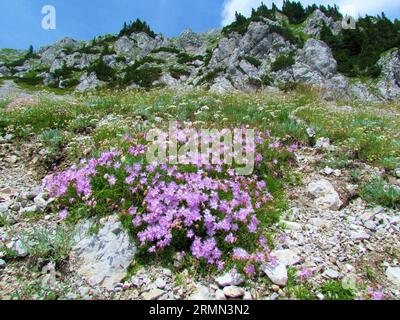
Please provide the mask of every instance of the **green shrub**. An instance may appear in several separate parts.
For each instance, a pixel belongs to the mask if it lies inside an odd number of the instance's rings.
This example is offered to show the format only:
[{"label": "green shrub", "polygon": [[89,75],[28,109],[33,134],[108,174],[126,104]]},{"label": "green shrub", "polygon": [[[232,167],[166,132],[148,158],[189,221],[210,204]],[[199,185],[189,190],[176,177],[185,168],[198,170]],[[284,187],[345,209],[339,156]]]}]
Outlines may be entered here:
[{"label": "green shrub", "polygon": [[58,152],[61,147],[63,140],[63,138],[61,130],[57,129],[49,129],[51,130],[47,130],[40,134],[39,138],[49,151],[54,152]]},{"label": "green shrub", "polygon": [[50,231],[44,228],[36,229],[33,234],[25,237],[30,240],[23,240],[23,243],[31,257],[38,259],[42,259],[49,260],[56,263],[60,263],[68,259],[68,255],[71,248],[72,243],[72,239],[70,230],[61,227],[57,227],[54,231]]},{"label": "green shrub", "polygon": [[147,63],[152,64],[150,63],[163,64],[167,62],[164,60],[165,59],[155,58],[151,56],[146,56],[141,59],[136,61],[133,65],[127,68],[136,69]]},{"label": "green shrub", "polygon": [[116,58],[116,62],[119,63],[126,63],[127,61],[126,57],[122,56],[117,56]]},{"label": "green shrub", "polygon": [[27,73],[21,78],[18,78],[14,81],[17,83],[22,83],[35,86],[43,84],[43,78],[38,76],[38,73],[35,71],[31,71]]},{"label": "green shrub", "polygon": [[191,55],[184,52],[182,52],[177,55],[178,61],[176,61],[180,64],[184,64],[191,63],[197,60],[201,60],[201,62],[204,58],[203,56],[199,55]]},{"label": "green shrub", "polygon": [[270,28],[270,32],[279,34],[280,35],[285,39],[291,43],[300,47],[303,47],[304,43],[304,39],[302,37],[295,35],[291,29],[286,25],[280,26],[274,25],[270,25],[269,28]]},{"label": "green shrub", "polygon": [[276,20],[276,13],[279,11],[276,5],[273,2],[272,8],[270,9],[263,3],[256,9],[252,9],[251,20],[254,21],[259,21],[263,19],[261,18],[266,18],[270,20]]},{"label": "green shrub", "polygon": [[235,14],[235,21],[231,24],[227,26],[226,26],[222,29],[222,33],[224,36],[228,36],[230,34],[234,32],[236,32],[242,35],[246,33],[251,20],[246,18],[245,16],[237,12]]},{"label": "green shrub", "polygon": [[271,67],[271,71],[274,72],[284,69],[288,68],[295,64],[295,60],[292,54],[288,55],[282,54],[277,57],[277,59],[272,63]]},{"label": "green shrub", "polygon": [[87,70],[88,74],[95,72],[97,76],[98,79],[102,81],[108,81],[115,80],[116,76],[116,73],[114,69],[109,66],[104,62],[103,57],[101,57],[91,65]]},{"label": "green shrub", "polygon": [[226,69],[222,67],[221,67],[213,70],[206,74],[199,82],[199,84],[207,83],[211,84],[217,77],[220,73],[224,72]]},{"label": "green shrub", "polygon": [[100,50],[91,46],[85,46],[77,50],[76,51],[76,52],[84,54],[99,54],[100,52]]},{"label": "green shrub", "polygon": [[251,56],[244,56],[241,58],[245,60],[254,66],[258,68],[259,67],[262,65],[262,62],[256,58]]},{"label": "green shrub", "polygon": [[147,56],[137,61],[132,65],[127,67],[124,71],[125,71],[125,76],[123,82],[126,86],[133,82],[142,87],[148,89],[152,87],[153,82],[159,80],[162,74],[162,69],[159,67],[154,67],[146,64],[154,63],[161,64],[167,62],[163,59],[159,59],[149,56]]},{"label": "green shrub", "polygon": [[124,79],[124,83],[128,84],[132,82],[144,88],[149,89],[150,89],[155,81],[159,80],[162,74],[162,70],[160,67],[144,66],[139,69],[135,68],[128,69]]},{"label": "green shrub", "polygon": [[63,80],[63,84],[65,88],[72,88],[77,86],[80,82],[78,79],[65,79],[67,80]]},{"label": "green shrub", "polygon": [[393,48],[399,48],[400,40],[400,24],[393,22],[383,14],[376,17],[367,16],[358,20],[356,25],[356,29],[345,29],[339,35],[334,35],[328,26],[324,24],[321,33],[321,40],[327,43],[332,50],[334,56],[338,63],[338,71],[349,77],[362,77],[366,76],[375,78],[379,76],[381,72],[377,63],[383,53]]},{"label": "green shrub", "polygon": [[138,33],[142,32],[148,34],[150,37],[155,38],[156,34],[152,31],[150,27],[145,21],[140,21],[142,20],[138,19],[136,21],[129,23],[131,24],[124,23],[124,25],[122,29],[119,34],[119,38],[125,35],[128,36],[133,33]]},{"label": "green shrub", "polygon": [[273,80],[270,74],[269,73],[265,73],[262,79],[262,84],[265,86],[271,86],[269,85],[273,84]]},{"label": "green shrub", "polygon": [[53,73],[55,77],[60,78],[66,79],[72,76],[73,72],[78,70],[72,67],[68,67],[65,61],[64,62],[61,68],[54,71],[54,73]]},{"label": "green shrub", "polygon": [[181,76],[188,76],[190,75],[190,71],[186,69],[177,67],[170,67],[169,71],[170,71],[171,76],[176,79],[180,79]]},{"label": "green shrub", "polygon": [[172,47],[161,47],[157,48],[153,50],[152,49],[152,53],[157,53],[162,52],[178,54],[180,53],[180,50],[176,48]]},{"label": "green shrub", "polygon": [[92,120],[90,117],[80,116],[70,122],[68,129],[73,132],[79,134],[83,134],[91,132],[96,126],[96,121]]},{"label": "green shrub", "polygon": [[320,290],[323,295],[325,300],[353,300],[357,297],[352,289],[345,289],[343,286],[341,281],[328,281],[321,286]]},{"label": "green shrub", "polygon": [[249,85],[250,85],[256,88],[261,88],[263,83],[262,82],[261,80],[256,78],[250,77],[247,81]]}]

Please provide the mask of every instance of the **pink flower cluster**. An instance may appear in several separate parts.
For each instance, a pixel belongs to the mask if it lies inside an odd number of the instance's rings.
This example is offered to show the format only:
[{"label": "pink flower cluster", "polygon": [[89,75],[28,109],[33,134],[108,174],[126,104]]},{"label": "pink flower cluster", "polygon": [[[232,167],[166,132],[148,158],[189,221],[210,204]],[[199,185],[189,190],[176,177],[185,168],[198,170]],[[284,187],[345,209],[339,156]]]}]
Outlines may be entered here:
[{"label": "pink flower cluster", "polygon": [[[161,251],[172,245],[174,238],[183,236],[190,245],[187,249],[195,259],[202,259],[222,270],[226,260],[231,258],[248,262],[244,272],[252,276],[255,272],[254,264],[269,260],[269,249],[262,234],[261,222],[265,213],[263,209],[272,198],[265,182],[256,175],[248,176],[236,176],[230,168],[226,168],[201,165],[187,165],[183,166],[148,164],[142,159],[146,149],[142,144],[128,148],[128,152],[113,151],[104,153],[99,157],[81,161],[80,165],[75,165],[65,171],[45,177],[44,187],[57,201],[63,219],[68,218],[73,209],[83,205],[95,210],[97,205],[106,203],[110,209],[110,213],[118,209],[120,213],[129,215],[141,246],[151,253]],[[258,241],[257,250],[251,253],[242,248],[245,243],[246,235],[253,235]],[[269,136],[269,133],[257,136],[257,144],[264,144]],[[117,197],[104,199],[99,195],[117,193]],[[275,143],[270,147],[275,149],[281,146]],[[226,248],[230,248],[231,252],[226,252]]]}]

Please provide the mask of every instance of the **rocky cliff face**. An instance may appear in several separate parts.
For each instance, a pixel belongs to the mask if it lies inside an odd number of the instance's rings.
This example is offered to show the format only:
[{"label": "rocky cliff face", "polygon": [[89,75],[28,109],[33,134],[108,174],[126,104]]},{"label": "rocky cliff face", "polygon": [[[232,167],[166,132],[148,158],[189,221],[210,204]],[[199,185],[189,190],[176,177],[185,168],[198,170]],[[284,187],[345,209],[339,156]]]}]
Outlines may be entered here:
[{"label": "rocky cliff face", "polygon": [[218,29],[198,35],[190,30],[185,30],[179,37],[167,39],[159,35],[153,37],[145,33],[133,33],[128,36],[102,36],[91,42],[81,42],[66,38],[49,47],[43,48],[35,56],[14,67],[0,61],[0,76],[13,76],[54,87],[73,87],[78,91],[92,90],[105,85],[131,87],[178,86],[203,87],[220,92],[235,90],[254,91],[269,87],[285,88],[293,84],[302,83],[318,87],[322,90],[327,99],[353,99],[379,101],[386,100],[397,100],[400,96],[400,61],[398,49],[390,51],[381,58],[378,64],[382,71],[379,79],[372,81],[362,81],[355,79],[349,79],[337,72],[337,65],[330,48],[318,38],[323,24],[327,25],[335,35],[341,32],[341,23],[325,16],[320,10],[316,10],[297,30],[309,38],[303,43],[296,42],[282,31],[285,24],[284,18],[273,21],[265,18],[251,22],[244,34],[233,32],[224,36]]}]

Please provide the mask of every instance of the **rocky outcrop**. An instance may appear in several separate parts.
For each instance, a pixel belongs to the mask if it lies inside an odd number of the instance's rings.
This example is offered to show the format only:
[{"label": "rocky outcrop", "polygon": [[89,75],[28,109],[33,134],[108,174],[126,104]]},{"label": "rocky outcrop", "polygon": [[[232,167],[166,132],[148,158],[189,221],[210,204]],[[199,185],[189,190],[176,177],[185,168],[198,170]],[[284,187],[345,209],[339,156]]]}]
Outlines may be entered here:
[{"label": "rocky outcrop", "polygon": [[0,77],[6,77],[11,75],[11,71],[8,67],[2,66],[0,66]]},{"label": "rocky outcrop", "polygon": [[[251,89],[252,85],[250,79],[257,79],[261,81],[271,63],[281,54],[288,54],[296,48],[282,36],[276,32],[272,32],[272,26],[279,26],[278,22],[266,19],[262,22],[254,22],[250,23],[248,30],[244,36],[234,33],[227,37],[222,38],[213,52],[211,59],[208,66],[208,70],[212,70],[226,68],[225,77],[216,78],[211,87],[215,91],[226,91],[235,88],[241,90]],[[229,81],[225,78],[229,77]]]},{"label": "rocky outcrop", "polygon": [[325,79],[331,78],[337,71],[337,63],[332,54],[332,52],[328,45],[321,41],[313,39],[309,39],[305,44],[303,49],[299,52],[298,57],[298,63],[308,66],[311,71]]},{"label": "rocky outcrop", "polygon": [[79,85],[76,87],[76,91],[80,92],[97,89],[98,88],[104,85],[105,83],[97,79],[96,73],[93,72],[89,74],[90,75],[85,74],[81,77]]},{"label": "rocky outcrop", "polygon": [[342,26],[341,21],[334,21],[334,19],[326,16],[323,12],[317,9],[310,15],[304,23],[304,27],[301,29],[307,34],[319,38],[322,28],[324,23],[330,28],[333,34],[338,34],[342,31]]},{"label": "rocky outcrop", "polygon": [[104,220],[98,234],[88,235],[88,227],[90,224],[83,225],[78,225],[78,231],[80,235],[76,236],[80,239],[73,249],[71,256],[78,274],[83,277],[93,286],[100,286],[110,290],[126,276],[127,269],[134,259],[137,249],[130,239],[128,234],[123,228],[117,216],[111,216]]},{"label": "rocky outcrop", "polygon": [[400,49],[396,49],[392,50],[386,54],[378,61],[378,65],[381,69],[381,77],[379,81],[376,85],[376,88],[380,97],[385,98],[391,100],[397,100],[400,96]]},{"label": "rocky outcrop", "polygon": [[124,36],[118,39],[114,44],[114,48],[117,54],[118,55],[126,57],[129,61],[144,57],[145,56],[150,54],[153,49],[166,45],[166,42],[159,36],[155,38],[151,37],[145,33],[135,33],[128,36]]},{"label": "rocky outcrop", "polygon": [[44,66],[51,67],[55,59],[63,53],[65,58],[67,52],[76,50],[82,47],[83,43],[67,37],[57,42],[53,45],[48,47],[43,48],[39,51],[40,57],[40,63]]},{"label": "rocky outcrop", "polygon": [[206,52],[208,46],[207,35],[194,33],[191,29],[185,29],[179,37],[174,38],[169,41],[169,45],[170,45],[188,53],[196,55],[204,55]]}]

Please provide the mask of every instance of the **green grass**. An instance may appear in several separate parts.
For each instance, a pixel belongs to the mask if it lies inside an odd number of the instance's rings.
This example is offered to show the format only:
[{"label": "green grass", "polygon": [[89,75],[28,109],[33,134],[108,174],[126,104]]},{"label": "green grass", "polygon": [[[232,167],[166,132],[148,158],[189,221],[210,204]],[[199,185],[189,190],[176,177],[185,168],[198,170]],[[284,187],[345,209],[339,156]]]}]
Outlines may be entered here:
[{"label": "green grass", "polygon": [[353,300],[357,297],[355,293],[352,289],[348,289],[344,288],[341,281],[333,281],[333,280],[325,283],[321,285],[319,289],[324,296],[325,301],[326,300]]},{"label": "green grass", "polygon": [[317,300],[317,296],[315,294],[312,290],[312,286],[307,282],[303,283],[299,282],[297,275],[298,271],[297,269],[293,267],[289,267],[288,270],[288,282],[286,288],[289,297],[294,298],[298,300]]},{"label": "green grass", "polygon": [[311,127],[316,131],[318,136],[329,137],[333,144],[347,148],[351,159],[364,161],[377,166],[392,170],[400,166],[400,122],[397,116],[381,114],[378,111],[378,106],[374,106],[376,111],[366,111],[356,108],[356,112],[350,113],[330,112],[326,107],[313,104],[296,112],[296,115],[302,119]]},{"label": "green grass", "polygon": [[393,186],[388,186],[382,178],[374,178],[368,182],[362,187],[361,192],[361,197],[368,203],[396,209],[396,208],[400,208],[400,190]]},{"label": "green grass", "polygon": [[0,227],[4,227],[9,225],[9,223],[6,217],[1,214],[0,215]]},{"label": "green grass", "polygon": [[58,227],[54,230],[50,231],[44,228],[35,229],[33,233],[25,236],[27,240],[26,241],[22,240],[28,251],[30,258],[51,261],[55,262],[56,264],[60,264],[67,260],[70,249],[72,244],[71,231],[65,227]]}]

